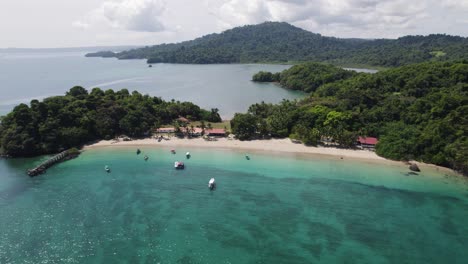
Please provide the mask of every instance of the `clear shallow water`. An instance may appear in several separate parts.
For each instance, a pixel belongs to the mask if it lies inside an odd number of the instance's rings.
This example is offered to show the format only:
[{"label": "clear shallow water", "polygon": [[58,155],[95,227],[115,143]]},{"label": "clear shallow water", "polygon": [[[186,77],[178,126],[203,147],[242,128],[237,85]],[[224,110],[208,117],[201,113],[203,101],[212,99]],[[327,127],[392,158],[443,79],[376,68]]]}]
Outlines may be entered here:
[{"label": "clear shallow water", "polygon": [[[178,149],[178,155],[172,156],[167,149],[142,149],[143,153],[137,157],[135,149],[109,148],[88,151],[77,159],[56,166],[40,177],[32,178],[25,176],[24,170],[40,159],[16,160],[0,160],[0,263],[465,263],[468,258],[468,187],[466,180],[438,175],[427,171],[418,176],[405,176],[405,168],[370,165],[347,160],[323,159],[291,155],[268,155],[253,153],[250,161],[245,160],[244,154],[225,150]],[[175,171],[172,167],[174,159],[183,159],[186,151],[193,153],[185,171]],[[213,193],[208,190],[207,181],[214,176],[219,186]],[[103,169],[107,163],[113,171],[108,175]],[[151,157],[148,162],[143,161],[144,153]]]},{"label": "clear shallow water", "polygon": [[192,65],[170,64],[155,64],[150,69],[144,60],[123,60],[96,58],[84,58],[84,52],[50,52],[0,53],[0,114],[4,114],[11,110],[14,105],[21,103],[29,103],[31,99],[39,99],[55,95],[62,95],[72,87],[78,85],[88,88],[99,87],[103,89],[112,89],[116,90],[126,88],[131,91],[135,90],[155,96],[159,96],[166,100],[191,101],[205,108],[219,108],[221,115],[225,118],[231,118],[235,112],[245,112],[250,105],[262,101],[274,103],[279,102],[283,99],[294,99],[304,97],[303,93],[287,90],[273,84],[258,84],[250,81],[253,74],[261,70],[276,72],[286,69],[289,65],[230,64],[226,65]]}]

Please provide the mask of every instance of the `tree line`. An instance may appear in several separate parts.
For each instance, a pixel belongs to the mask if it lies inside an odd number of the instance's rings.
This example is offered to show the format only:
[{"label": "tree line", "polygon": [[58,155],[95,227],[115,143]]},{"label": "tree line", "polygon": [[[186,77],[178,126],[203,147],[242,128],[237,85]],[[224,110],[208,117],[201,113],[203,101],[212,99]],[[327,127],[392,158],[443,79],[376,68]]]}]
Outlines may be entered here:
[{"label": "tree line", "polygon": [[14,157],[21,156],[31,156],[50,153],[55,153],[67,148],[78,147],[90,141],[104,139],[111,139],[119,135],[123,134],[133,137],[147,136],[153,129],[165,124],[170,124],[180,116],[193,120],[205,120],[209,122],[221,122],[217,109],[205,110],[190,102],[165,101],[158,97],[152,97],[148,95],[143,95],[136,91],[130,93],[126,88],[119,91],[107,90],[103,91],[99,88],[93,88],[90,93],[82,87],[77,86],[70,89],[65,96],[55,96],[46,98],[42,101],[32,100],[29,105],[25,104],[18,105],[8,114],[1,119],[0,130],[0,146],[3,153]]},{"label": "tree line", "polygon": [[212,64],[217,63],[300,62],[309,61],[326,62],[338,65],[349,64],[357,64],[375,66],[393,67],[427,61],[447,61],[457,59],[468,59],[468,38],[438,34],[423,36],[408,36],[396,39],[379,39],[375,40],[361,39],[343,39],[323,36],[293,26],[287,23],[273,22],[266,22],[261,24],[238,27],[216,34],[211,34],[189,41],[171,44],[164,44],[134,49],[117,53],[109,52],[100,52],[87,54],[87,56],[108,57],[115,57],[121,59],[147,59],[149,63],[171,63]]},{"label": "tree line", "polygon": [[[468,170],[468,107],[468,60],[457,62],[428,62],[400,67],[383,71],[373,74],[366,73],[336,74],[340,69],[331,69],[329,65],[322,65],[309,63],[297,66],[274,75],[279,76],[277,80],[287,88],[297,89],[310,92],[310,96],[298,101],[285,101],[276,105],[263,103],[251,105],[246,113],[237,113],[231,121],[232,132],[242,139],[273,137],[289,137],[301,140],[307,144],[316,145],[321,138],[331,138],[337,143],[346,147],[353,146],[358,136],[371,136],[380,138],[375,150],[378,155],[395,160],[408,160],[413,159],[453,168],[467,174]],[[261,72],[260,76],[270,76]]]}]

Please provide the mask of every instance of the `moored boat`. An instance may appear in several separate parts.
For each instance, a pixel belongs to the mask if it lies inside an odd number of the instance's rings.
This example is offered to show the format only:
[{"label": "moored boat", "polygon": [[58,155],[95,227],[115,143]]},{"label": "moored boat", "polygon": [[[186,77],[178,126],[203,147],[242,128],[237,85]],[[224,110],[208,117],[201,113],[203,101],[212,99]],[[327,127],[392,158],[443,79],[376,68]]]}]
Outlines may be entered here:
[{"label": "moored boat", "polygon": [[214,190],[216,187],[215,179],[213,178],[211,178],[208,184],[208,186],[210,190]]},{"label": "moored boat", "polygon": [[106,164],[105,169],[105,171],[109,173],[110,171],[109,165],[108,167]]},{"label": "moored boat", "polygon": [[147,161],[149,157],[146,155],[144,157],[145,162],[146,161]]},{"label": "moored boat", "polygon": [[190,152],[187,152],[186,154],[186,158],[189,159],[190,159],[191,155]]},{"label": "moored boat", "polygon": [[177,169],[184,169],[185,167],[184,163],[182,162],[176,161],[174,164],[174,168]]}]

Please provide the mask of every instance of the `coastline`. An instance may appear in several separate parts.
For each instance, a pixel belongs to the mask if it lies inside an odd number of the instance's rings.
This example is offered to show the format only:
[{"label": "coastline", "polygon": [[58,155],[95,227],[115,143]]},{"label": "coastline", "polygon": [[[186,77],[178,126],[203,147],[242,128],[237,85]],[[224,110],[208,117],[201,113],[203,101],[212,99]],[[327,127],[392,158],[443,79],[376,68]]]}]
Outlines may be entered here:
[{"label": "coastline", "polygon": [[[102,140],[98,142],[84,146],[84,150],[97,148],[110,147],[136,147],[138,146],[164,148],[175,148],[179,147],[190,148],[200,148],[227,149],[235,151],[249,151],[276,154],[297,154],[303,156],[317,156],[339,160],[344,159],[350,159],[367,163],[382,164],[401,167],[406,167],[409,171],[407,163],[400,161],[394,161],[378,156],[375,152],[366,150],[345,149],[332,147],[315,147],[294,143],[287,139],[276,139],[260,140],[242,141],[235,139],[219,138],[215,141],[207,141],[202,138],[184,139],[173,137],[169,140],[163,140],[160,142],[153,138],[140,139],[128,141]],[[462,175],[452,169],[435,165],[414,161],[410,162],[415,163],[423,170],[437,171],[443,174],[457,175],[463,177]]]}]

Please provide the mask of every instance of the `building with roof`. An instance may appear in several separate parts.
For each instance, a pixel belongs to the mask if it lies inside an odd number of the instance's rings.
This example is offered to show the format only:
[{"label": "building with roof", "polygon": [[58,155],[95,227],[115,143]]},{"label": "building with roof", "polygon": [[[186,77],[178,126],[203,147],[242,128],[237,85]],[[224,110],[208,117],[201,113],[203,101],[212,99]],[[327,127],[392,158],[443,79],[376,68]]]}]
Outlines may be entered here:
[{"label": "building with roof", "polygon": [[196,127],[192,130],[193,129],[189,129],[190,133],[191,136],[198,137],[202,135],[203,133],[203,129],[198,127]]},{"label": "building with roof", "polygon": [[367,149],[375,149],[376,144],[378,143],[378,139],[374,137],[358,137],[357,144],[359,146],[362,148]]},{"label": "building with roof", "polygon": [[224,129],[220,129],[214,128],[212,129],[206,129],[205,131],[205,135],[209,136],[218,137],[225,137],[226,135],[226,130]]}]

